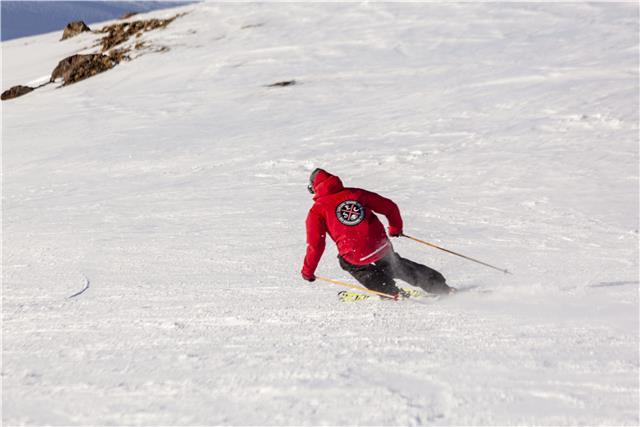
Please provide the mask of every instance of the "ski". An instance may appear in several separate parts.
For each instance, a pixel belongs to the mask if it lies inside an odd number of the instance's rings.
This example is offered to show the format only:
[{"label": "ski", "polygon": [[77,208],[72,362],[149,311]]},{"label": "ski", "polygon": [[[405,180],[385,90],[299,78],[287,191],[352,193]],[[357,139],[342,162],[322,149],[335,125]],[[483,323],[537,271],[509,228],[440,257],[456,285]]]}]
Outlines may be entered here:
[{"label": "ski", "polygon": [[421,290],[418,290],[410,288],[400,288],[401,292],[401,295],[403,292],[403,297],[406,298],[420,298],[429,297],[433,297],[436,295],[429,294]]},{"label": "ski", "polygon": [[[340,301],[345,302],[356,302],[360,301],[367,300],[373,297],[372,295],[368,295],[362,294],[357,292],[344,290],[339,292],[337,294]],[[433,294],[429,294],[423,291],[410,288],[400,288],[401,292],[401,299],[409,299],[407,298],[419,299],[424,298],[437,299],[438,295]],[[389,299],[387,298],[379,298],[382,299]]]},{"label": "ski", "polygon": [[341,291],[337,294],[340,301],[345,302],[355,302],[365,300],[371,298],[371,295],[366,295],[351,291],[349,291],[343,290],[345,291]]}]

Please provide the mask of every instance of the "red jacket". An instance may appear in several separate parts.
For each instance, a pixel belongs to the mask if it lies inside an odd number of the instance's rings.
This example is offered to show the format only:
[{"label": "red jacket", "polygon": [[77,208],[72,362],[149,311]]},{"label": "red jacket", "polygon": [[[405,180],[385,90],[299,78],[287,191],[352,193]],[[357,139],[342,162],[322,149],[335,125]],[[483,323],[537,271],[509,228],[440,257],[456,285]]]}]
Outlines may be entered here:
[{"label": "red jacket", "polygon": [[383,226],[374,212],[382,213],[389,221],[389,233],[396,235],[402,232],[402,219],[397,205],[392,201],[372,192],[356,188],[345,188],[339,178],[321,170],[316,175],[312,184],[315,202],[309,212],[306,220],[307,246],[302,275],[306,277],[313,276],[324,250],[326,232],[335,241],[340,255],[348,262],[355,265],[365,265],[378,261],[393,249]]}]

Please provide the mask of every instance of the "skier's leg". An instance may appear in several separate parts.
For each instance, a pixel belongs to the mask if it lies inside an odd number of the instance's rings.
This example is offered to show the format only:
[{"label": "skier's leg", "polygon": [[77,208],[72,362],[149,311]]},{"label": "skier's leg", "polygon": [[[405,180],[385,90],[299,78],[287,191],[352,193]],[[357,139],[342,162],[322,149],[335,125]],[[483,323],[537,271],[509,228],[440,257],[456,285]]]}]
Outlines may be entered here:
[{"label": "skier's leg", "polygon": [[378,262],[361,266],[355,265],[349,263],[339,256],[339,262],[342,269],[348,272],[360,283],[368,289],[392,295],[396,295],[399,291],[395,284],[389,263],[382,262]]},{"label": "skier's leg", "polygon": [[426,266],[401,257],[396,253],[392,253],[392,270],[395,277],[404,281],[413,286],[419,287],[430,293],[440,294],[444,294],[452,292],[452,288],[446,284],[446,280],[442,274],[437,271]]}]

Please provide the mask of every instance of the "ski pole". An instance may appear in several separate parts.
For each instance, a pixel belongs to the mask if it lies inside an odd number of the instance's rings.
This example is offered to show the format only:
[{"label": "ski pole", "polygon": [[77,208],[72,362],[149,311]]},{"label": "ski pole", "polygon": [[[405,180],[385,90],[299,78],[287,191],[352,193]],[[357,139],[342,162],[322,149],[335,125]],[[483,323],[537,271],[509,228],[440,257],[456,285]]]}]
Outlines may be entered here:
[{"label": "ski pole", "polygon": [[391,299],[398,300],[398,295],[393,295],[380,292],[368,289],[363,287],[352,285],[348,283],[343,282],[319,276],[314,276],[319,280],[333,284],[350,288],[377,295],[383,296]]},{"label": "ski pole", "polygon": [[405,237],[428,246],[438,249],[443,251],[463,258],[480,264],[502,272],[506,274],[513,274],[506,269],[502,269],[481,261],[475,259],[455,252],[444,248],[434,244],[427,242],[405,234],[401,234],[401,236]]}]

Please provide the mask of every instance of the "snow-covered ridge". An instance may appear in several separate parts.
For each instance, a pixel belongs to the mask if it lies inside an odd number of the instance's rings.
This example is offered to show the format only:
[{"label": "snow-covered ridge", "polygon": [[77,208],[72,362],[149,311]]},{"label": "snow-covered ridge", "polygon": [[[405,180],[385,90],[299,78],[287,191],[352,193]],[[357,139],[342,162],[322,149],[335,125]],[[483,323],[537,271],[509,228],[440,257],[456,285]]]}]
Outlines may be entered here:
[{"label": "snow-covered ridge", "polygon": [[61,30],[69,21],[81,20],[89,24],[118,18],[129,13],[135,13],[148,12],[153,10],[178,6],[186,2],[150,1],[59,1],[51,2],[28,0],[4,0],[0,3],[1,15],[1,40],[5,41],[22,37],[27,37]]},{"label": "snow-covered ridge", "polygon": [[120,18],[120,22],[112,23],[101,28],[93,30],[82,21],[71,21],[65,27],[60,41],[64,42],[69,39],[83,34],[87,40],[89,33],[94,38],[89,47],[84,47],[78,52],[60,59],[47,81],[38,81],[36,87],[23,84],[12,87],[2,92],[2,100],[8,100],[23,96],[51,83],[61,80],[61,87],[81,81],[112,69],[123,61],[130,61],[150,52],[165,52],[170,49],[166,46],[151,45],[144,36],[147,32],[166,28],[171,22],[185,15],[180,13],[173,16],[162,19],[153,18],[149,19],[128,19],[139,14],[128,14]]},{"label": "snow-covered ridge", "polygon": [[[189,11],[165,29],[144,34],[149,43],[170,47],[164,54],[149,54],[66,88],[47,87],[2,105],[3,183],[3,423],[10,425],[447,425],[638,425],[638,4],[518,4],[514,3],[398,4],[238,4],[204,3],[144,14],[137,18],[164,18]],[[400,204],[407,233],[509,269],[511,277],[405,240],[393,239],[397,252],[440,270],[452,285],[471,290],[430,305],[380,302],[339,303],[336,285],[303,282],[298,275],[304,252],[304,219],[311,202],[305,188],[309,172],[319,166],[341,176],[345,184],[379,192]],[[60,32],[3,42],[2,88],[47,78],[59,59],[91,46],[95,36],[86,34],[61,42]],[[338,267],[331,242],[317,273],[345,281],[353,281]],[[267,87],[271,83],[293,80],[296,85]]]}]

